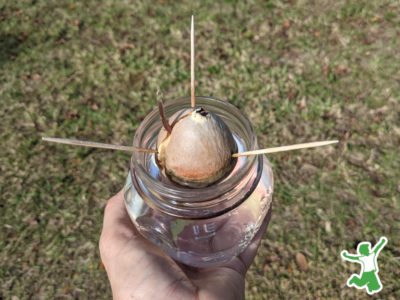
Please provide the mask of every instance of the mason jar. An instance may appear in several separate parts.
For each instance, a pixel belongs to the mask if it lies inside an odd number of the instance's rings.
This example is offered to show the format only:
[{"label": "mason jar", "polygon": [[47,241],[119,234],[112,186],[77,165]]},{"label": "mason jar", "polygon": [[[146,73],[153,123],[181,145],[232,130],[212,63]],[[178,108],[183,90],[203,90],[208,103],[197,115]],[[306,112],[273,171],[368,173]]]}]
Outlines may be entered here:
[{"label": "mason jar", "polygon": [[[129,172],[124,191],[126,208],[132,221],[141,235],[161,248],[176,261],[195,267],[211,267],[227,263],[247,247],[257,232],[270,208],[273,190],[273,175],[269,161],[263,155],[239,157],[232,172],[222,180],[204,188],[188,188],[172,182],[162,173],[156,162],[156,155],[152,153],[134,152],[131,158]],[[207,97],[196,97],[196,107],[201,107],[218,115],[231,130],[240,152],[258,149],[256,137],[251,123],[237,108],[227,102]],[[157,137],[162,125],[158,109],[154,109],[143,121],[136,132],[133,143],[133,147],[152,149],[156,149]],[[164,110],[167,119],[179,110],[190,107],[190,97],[185,97],[165,103]]]}]

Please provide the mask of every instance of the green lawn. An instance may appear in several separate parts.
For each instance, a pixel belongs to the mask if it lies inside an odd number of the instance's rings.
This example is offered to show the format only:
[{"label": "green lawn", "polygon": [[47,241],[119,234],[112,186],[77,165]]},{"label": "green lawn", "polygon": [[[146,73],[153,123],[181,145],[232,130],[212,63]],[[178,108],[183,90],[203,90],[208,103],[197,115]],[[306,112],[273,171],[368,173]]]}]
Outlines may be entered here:
[{"label": "green lawn", "polygon": [[[130,145],[136,129],[148,112],[156,106],[156,92],[159,87],[167,100],[189,95],[190,14],[195,13],[198,94],[223,99],[237,106],[251,119],[256,130],[260,146],[270,147],[324,139],[341,139],[339,146],[268,155],[274,167],[275,183],[273,217],[257,257],[247,276],[246,295],[248,299],[371,299],[365,291],[346,287],[345,282],[352,273],[359,272],[359,265],[341,261],[339,254],[344,248],[354,253],[359,241],[376,242],[383,234],[390,240],[378,260],[383,290],[371,298],[400,299],[400,253],[400,5],[398,1],[300,1],[293,0],[277,1],[191,1],[53,0],[11,1],[2,0],[0,4],[0,116],[1,120],[0,191],[0,299],[110,299],[111,293],[106,274],[100,262],[98,247],[104,206],[108,198],[122,188],[128,171],[129,153],[57,145],[40,142],[41,136],[58,136]],[[298,269],[295,257],[301,251],[308,262],[308,271]]]}]

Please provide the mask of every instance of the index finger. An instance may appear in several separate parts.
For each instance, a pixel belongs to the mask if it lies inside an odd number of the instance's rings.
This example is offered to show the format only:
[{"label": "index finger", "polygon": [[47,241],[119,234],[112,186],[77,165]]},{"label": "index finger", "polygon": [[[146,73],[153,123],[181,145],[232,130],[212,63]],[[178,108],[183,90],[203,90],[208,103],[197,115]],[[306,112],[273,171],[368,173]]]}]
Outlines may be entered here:
[{"label": "index finger", "polygon": [[105,238],[114,240],[122,238],[125,240],[131,238],[137,234],[135,227],[130,219],[125,206],[124,199],[124,193],[123,189],[111,198],[108,201],[104,211],[103,225],[102,234],[101,238]]}]

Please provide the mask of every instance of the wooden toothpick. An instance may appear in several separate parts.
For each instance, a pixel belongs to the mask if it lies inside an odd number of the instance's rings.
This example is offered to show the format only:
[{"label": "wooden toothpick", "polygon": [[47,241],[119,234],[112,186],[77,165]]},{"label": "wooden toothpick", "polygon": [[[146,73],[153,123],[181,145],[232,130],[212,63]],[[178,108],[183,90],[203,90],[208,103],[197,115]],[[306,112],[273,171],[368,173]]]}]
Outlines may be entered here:
[{"label": "wooden toothpick", "polygon": [[255,155],[273,153],[287,151],[295,150],[300,149],[317,147],[338,143],[338,140],[334,140],[330,141],[324,141],[307,143],[291,145],[289,146],[285,146],[270,148],[263,149],[245,152],[233,154],[232,157],[248,156]]},{"label": "wooden toothpick", "polygon": [[151,153],[156,153],[159,151],[151,149],[138,148],[127,146],[111,144],[107,144],[95,142],[78,140],[72,139],[59,138],[47,137],[42,137],[42,140],[50,142],[52,142],[71,145],[82,146],[97,148],[111,149],[115,150],[119,150],[133,152],[133,151]]},{"label": "wooden toothpick", "polygon": [[[133,152],[133,151],[149,153],[158,153],[157,150],[133,147],[120,145],[110,144],[79,140],[71,139],[48,137],[42,137],[42,140],[50,142],[72,145],[106,149],[119,150]],[[336,143],[338,143],[338,140],[333,140],[331,141],[325,141],[306,143],[287,146],[276,147],[257,150],[233,154],[232,157],[248,156],[255,155],[272,153],[288,151],[309,148],[324,146]]]},{"label": "wooden toothpick", "polygon": [[194,107],[195,107],[195,62],[195,58],[194,39],[194,17],[192,14],[191,23],[191,68],[191,106]]}]

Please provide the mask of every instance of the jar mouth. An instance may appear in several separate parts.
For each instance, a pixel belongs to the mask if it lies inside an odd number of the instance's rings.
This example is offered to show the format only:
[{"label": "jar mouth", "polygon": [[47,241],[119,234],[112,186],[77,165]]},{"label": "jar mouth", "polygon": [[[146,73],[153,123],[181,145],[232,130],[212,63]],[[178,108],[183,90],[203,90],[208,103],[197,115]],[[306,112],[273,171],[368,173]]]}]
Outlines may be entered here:
[{"label": "jar mouth", "polygon": [[[237,161],[234,170],[222,180],[204,188],[190,188],[164,182],[159,179],[154,177],[149,170],[149,164],[155,159],[155,155],[151,153],[137,152],[133,152],[130,167],[132,172],[134,171],[141,182],[151,194],[160,196],[159,199],[166,199],[170,203],[176,203],[183,206],[186,203],[190,206],[195,203],[207,202],[231,191],[243,180],[255,164],[256,156],[252,156],[240,157]],[[226,124],[235,136],[240,140],[241,146],[240,152],[254,150],[257,145],[253,126],[244,114],[237,108],[233,105],[225,101],[209,97],[200,96],[196,96],[196,107],[202,107],[218,115]],[[162,123],[159,114],[158,108],[154,108],[147,116],[140,125],[134,136],[133,146],[139,148],[156,149],[156,142]],[[190,97],[183,97],[164,103],[164,112],[167,118],[179,110],[186,108],[190,108]]]}]

